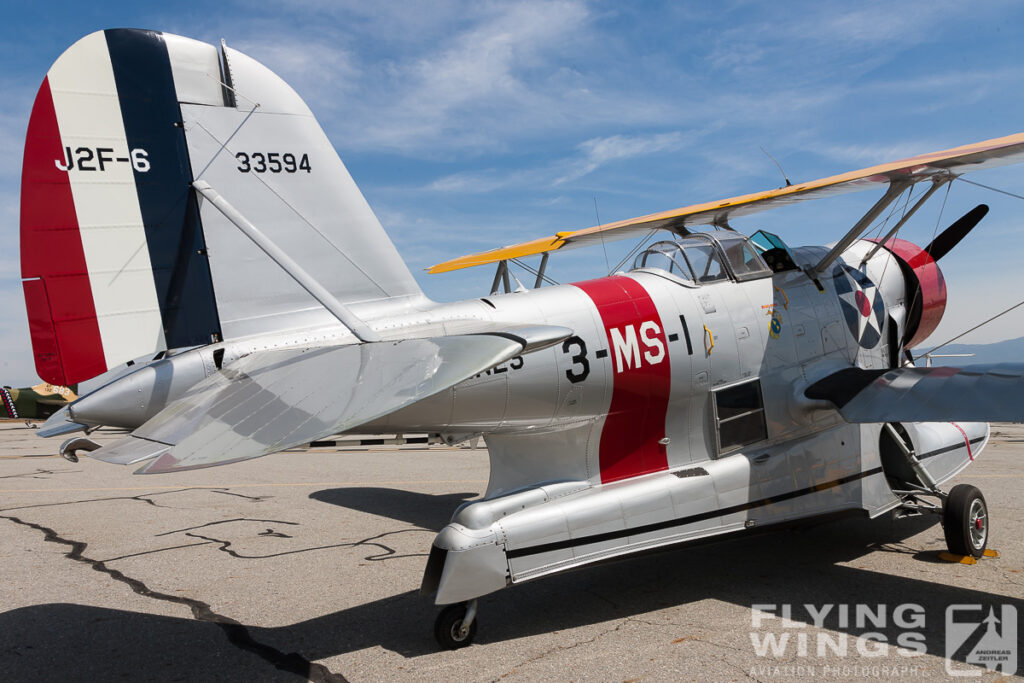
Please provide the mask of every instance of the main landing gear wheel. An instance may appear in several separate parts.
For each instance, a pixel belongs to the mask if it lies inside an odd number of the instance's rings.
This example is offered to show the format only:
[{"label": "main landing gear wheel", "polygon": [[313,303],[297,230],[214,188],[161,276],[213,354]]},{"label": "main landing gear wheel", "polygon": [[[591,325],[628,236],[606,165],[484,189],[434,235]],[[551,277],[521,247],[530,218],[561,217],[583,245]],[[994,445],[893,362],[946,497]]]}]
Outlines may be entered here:
[{"label": "main landing gear wheel", "polygon": [[989,519],[987,507],[984,497],[979,489],[971,485],[959,484],[950,491],[943,507],[943,524],[945,537],[949,551],[954,554],[966,556],[981,557],[987,545],[989,525]]},{"label": "main landing gear wheel", "polygon": [[434,630],[435,637],[438,643],[442,648],[452,650],[469,646],[473,641],[477,632],[476,611],[477,602],[474,600],[468,603],[461,603],[449,605],[442,610],[435,621]]}]

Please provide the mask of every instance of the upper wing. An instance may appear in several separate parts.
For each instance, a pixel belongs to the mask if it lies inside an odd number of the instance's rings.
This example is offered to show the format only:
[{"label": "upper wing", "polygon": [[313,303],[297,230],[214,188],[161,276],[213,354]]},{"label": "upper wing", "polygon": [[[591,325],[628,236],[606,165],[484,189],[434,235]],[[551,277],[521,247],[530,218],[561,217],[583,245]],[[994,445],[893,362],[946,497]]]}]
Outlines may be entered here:
[{"label": "upper wing", "polygon": [[704,203],[575,231],[559,232],[552,236],[455,259],[430,267],[427,272],[439,273],[562,249],[583,246],[605,239],[621,239],[641,235],[656,229],[681,231],[685,226],[710,224],[802,201],[878,187],[893,180],[910,178],[917,181],[948,172],[961,173],[1019,162],[1024,156],[1024,132],[1012,135],[901,160],[791,186]]},{"label": "upper wing", "polygon": [[909,367],[887,370],[845,369],[830,375],[810,386],[804,393],[808,398],[832,402],[846,421],[854,423],[968,421],[1024,421],[1024,363],[968,366],[964,368],[944,367],[921,368]]},{"label": "upper wing", "polygon": [[258,457],[350,429],[437,393],[523,351],[524,341],[511,336],[485,335],[457,336],[341,346],[264,351],[247,356],[206,379],[132,433],[130,437],[88,454],[102,460],[126,464],[156,458],[138,473],[157,473],[213,466]]}]

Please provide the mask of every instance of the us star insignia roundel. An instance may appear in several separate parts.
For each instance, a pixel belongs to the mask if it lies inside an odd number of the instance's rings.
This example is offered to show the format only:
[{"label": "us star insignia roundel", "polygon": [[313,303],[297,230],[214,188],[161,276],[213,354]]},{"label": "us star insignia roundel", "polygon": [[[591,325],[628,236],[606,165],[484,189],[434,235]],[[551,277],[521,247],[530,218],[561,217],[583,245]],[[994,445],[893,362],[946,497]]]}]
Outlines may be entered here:
[{"label": "us star insignia roundel", "polygon": [[871,349],[878,345],[881,338],[885,314],[884,303],[876,285],[863,273],[840,262],[833,270],[834,284],[846,322],[852,336],[862,348]]}]

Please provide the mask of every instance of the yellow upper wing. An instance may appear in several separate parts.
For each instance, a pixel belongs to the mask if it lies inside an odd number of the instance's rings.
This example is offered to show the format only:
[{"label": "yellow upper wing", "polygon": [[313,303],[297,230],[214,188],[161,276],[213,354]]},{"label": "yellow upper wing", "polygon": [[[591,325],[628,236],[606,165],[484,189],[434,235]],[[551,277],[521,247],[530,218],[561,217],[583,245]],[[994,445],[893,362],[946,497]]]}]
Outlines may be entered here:
[{"label": "yellow upper wing", "polygon": [[1024,132],[1012,135],[878,165],[863,169],[786,187],[709,202],[574,231],[559,232],[552,236],[454,259],[432,266],[427,272],[439,273],[589,244],[604,239],[621,239],[645,233],[653,229],[679,230],[687,226],[710,224],[810,199],[819,198],[876,187],[896,179],[908,179],[914,182],[947,173],[956,174],[1024,161]]}]

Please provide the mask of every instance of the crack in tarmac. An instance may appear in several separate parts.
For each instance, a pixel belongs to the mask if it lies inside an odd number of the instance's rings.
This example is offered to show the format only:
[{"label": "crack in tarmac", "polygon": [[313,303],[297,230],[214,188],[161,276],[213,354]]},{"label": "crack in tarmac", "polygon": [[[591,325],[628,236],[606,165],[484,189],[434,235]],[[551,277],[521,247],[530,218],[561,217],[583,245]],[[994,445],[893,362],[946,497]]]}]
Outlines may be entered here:
[{"label": "crack in tarmac", "polygon": [[510,669],[491,681],[496,683],[517,672],[518,669],[546,658],[552,654],[568,651],[577,647],[594,643],[599,639],[607,635],[617,632],[632,620],[632,618],[625,618],[618,624],[615,627],[602,631],[591,638],[579,641],[566,646],[559,645],[549,649],[537,655],[516,664]]},{"label": "crack in tarmac", "polygon": [[[242,559],[265,559],[320,550],[343,548],[354,548],[362,546],[379,547],[383,552],[366,556],[362,559],[369,561],[382,561],[410,557],[425,557],[428,553],[412,553],[399,555],[395,549],[382,543],[374,542],[378,539],[388,536],[411,532],[433,532],[429,530],[416,528],[386,532],[357,541],[304,548],[262,555],[245,555],[232,549],[231,541],[189,532],[185,533],[187,537],[201,539],[205,542],[219,544],[218,550],[226,553],[233,558]],[[206,545],[203,543],[194,545]]]},{"label": "crack in tarmac", "polygon": [[186,488],[140,494],[133,496],[119,496],[100,498],[94,498],[79,500],[18,506],[0,509],[0,512],[8,512],[18,510],[52,507],[56,507],[68,505],[126,500],[133,500],[145,503],[155,507],[169,509],[178,509],[173,506],[165,505],[161,505],[146,496],[157,496],[190,491],[208,491],[212,489],[200,488],[190,488]]},{"label": "crack in tarmac", "polygon": [[592,588],[588,587],[583,590],[598,599],[606,603],[616,610],[620,609],[620,605],[615,602],[606,596],[595,590]]},{"label": "crack in tarmac", "polygon": [[56,470],[50,470],[39,468],[33,472],[0,476],[0,479],[29,478],[45,479],[47,477],[39,475],[49,475],[81,472],[81,470],[70,469]]},{"label": "crack in tarmac", "polygon": [[213,624],[219,627],[233,646],[256,655],[279,670],[303,676],[314,682],[341,683],[348,681],[343,675],[334,673],[321,664],[309,661],[297,652],[284,653],[273,647],[255,640],[245,625],[229,617],[214,612],[208,603],[195,599],[171,595],[152,590],[140,580],[128,576],[117,570],[107,567],[104,562],[87,557],[83,554],[88,543],[63,538],[54,529],[9,515],[0,515],[0,519],[6,519],[16,524],[31,528],[43,533],[45,541],[69,546],[70,550],[64,556],[70,559],[85,564],[97,571],[106,574],[116,581],[126,584],[137,594],[149,598],[181,605],[188,607],[196,621]]},{"label": "crack in tarmac", "polygon": [[267,528],[266,531],[258,533],[257,535],[263,537],[291,538],[294,538],[287,534],[280,532],[275,531],[273,528]]},{"label": "crack in tarmac", "polygon": [[262,502],[274,497],[270,495],[251,496],[234,492],[224,489],[209,489],[211,492],[248,499],[254,502]]},{"label": "crack in tarmac", "polygon": [[251,518],[244,517],[223,520],[219,520],[189,527],[162,532],[153,536],[159,537],[181,532],[188,532],[207,527],[238,522],[254,522],[280,524],[299,526],[301,523],[284,520]]},{"label": "crack in tarmac", "polygon": [[105,563],[117,561],[125,559],[159,553],[172,550],[207,545],[207,542],[200,542],[167,547],[133,553],[106,559],[100,561]]},{"label": "crack in tarmac", "polygon": [[[724,650],[729,650],[749,656],[750,652],[745,649],[722,643],[715,642],[696,636],[688,636],[687,640],[697,641],[713,647]],[[743,668],[743,664],[735,664],[724,655],[718,659],[728,667],[740,672],[747,678],[762,683],[760,679],[752,675],[749,670]],[[781,660],[783,666],[788,664],[790,660]],[[773,666],[780,666],[778,659]]]},{"label": "crack in tarmac", "polygon": [[723,656],[718,660],[723,663],[723,664],[737,672],[742,673],[745,677],[758,683],[763,683],[763,681],[750,673],[750,672],[739,665],[734,664]]}]

